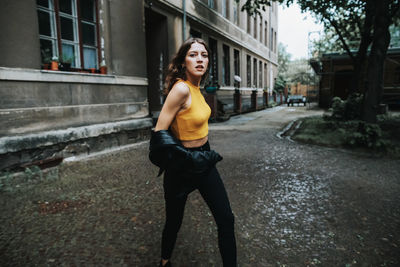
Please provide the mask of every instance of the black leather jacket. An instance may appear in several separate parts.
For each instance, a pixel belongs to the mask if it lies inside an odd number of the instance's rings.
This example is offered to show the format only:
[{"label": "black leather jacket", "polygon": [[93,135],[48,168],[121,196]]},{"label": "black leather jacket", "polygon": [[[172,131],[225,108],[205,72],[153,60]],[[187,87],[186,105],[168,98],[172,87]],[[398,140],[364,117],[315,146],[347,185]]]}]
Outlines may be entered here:
[{"label": "black leather jacket", "polygon": [[193,175],[200,175],[208,172],[217,162],[222,160],[222,158],[218,153],[213,150],[207,151],[195,151],[185,148],[180,141],[173,136],[168,130],[161,130],[156,132],[152,131],[151,133],[149,158],[152,163],[160,168],[158,176],[162,174],[164,170],[171,170],[178,171],[184,174]]}]

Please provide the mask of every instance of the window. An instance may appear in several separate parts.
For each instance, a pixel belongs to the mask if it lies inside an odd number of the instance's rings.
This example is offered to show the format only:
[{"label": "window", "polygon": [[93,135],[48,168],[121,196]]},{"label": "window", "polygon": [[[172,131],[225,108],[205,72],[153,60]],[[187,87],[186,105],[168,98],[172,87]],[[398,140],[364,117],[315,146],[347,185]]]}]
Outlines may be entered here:
[{"label": "window", "polygon": [[240,54],[238,50],[234,49],[234,75],[240,76]]},{"label": "window", "polygon": [[257,16],[254,15],[253,18],[253,27],[254,27],[253,31],[253,35],[256,40],[257,38]]},{"label": "window", "polygon": [[222,14],[224,17],[229,19],[229,8],[230,8],[229,4],[229,0],[222,0]]},{"label": "window", "polygon": [[54,56],[58,56],[57,33],[55,19],[55,15],[53,2],[47,0],[45,1],[37,1],[38,7],[38,11],[39,31],[40,41],[41,57],[42,63],[49,63]]},{"label": "window", "polygon": [[230,84],[230,51],[229,46],[225,45],[223,45],[223,63],[222,67],[223,83],[225,86],[229,86]]},{"label": "window", "polygon": [[258,74],[257,69],[257,60],[255,57],[253,60],[253,86],[256,87],[257,87],[257,72]]},{"label": "window", "polygon": [[247,33],[250,34],[251,34],[251,16],[247,13],[246,12],[247,16]]},{"label": "window", "polygon": [[277,50],[276,52],[277,44],[277,34],[275,30],[274,35],[274,43],[273,41],[274,45],[273,50],[276,54]]},{"label": "window", "polygon": [[70,63],[72,68],[98,68],[98,28],[96,6],[98,1],[92,0],[37,0],[37,8],[39,24],[40,47],[41,51],[42,63],[48,63],[52,57],[58,57],[61,62]]},{"label": "window", "polygon": [[265,21],[264,34],[264,39],[265,37],[264,41],[265,45],[266,46],[268,47],[268,23],[269,22]]},{"label": "window", "polygon": [[258,71],[259,75],[259,82],[258,86],[260,89],[263,85],[263,81],[262,83],[263,79],[263,75],[262,68],[263,66],[262,61],[259,61],[259,73]]},{"label": "window", "polygon": [[246,61],[247,65],[246,63],[247,71],[246,69],[247,73],[247,87],[251,87],[251,56],[249,55],[247,55],[247,63]]},{"label": "window", "polygon": [[202,33],[196,30],[192,29],[190,29],[190,36],[196,38],[202,38]]},{"label": "window", "polygon": [[209,7],[214,9],[215,8],[214,1],[215,0],[208,0],[208,5]]},{"label": "window", "polygon": [[264,63],[264,88],[268,88],[268,72],[267,63]]},{"label": "window", "polygon": [[209,38],[209,45],[211,56],[209,57],[210,63],[209,61],[210,67],[210,81],[213,85],[214,84],[218,83],[218,64],[217,45],[217,41],[211,38]]},{"label": "window", "polygon": [[261,16],[260,15],[259,30],[259,39],[261,43],[262,41],[262,21],[263,21]]},{"label": "window", "polygon": [[234,3],[233,6],[233,22],[237,25],[239,25],[239,12],[240,8],[239,3]]},{"label": "window", "polygon": [[273,51],[273,33],[274,31],[272,27],[271,26],[270,35],[270,50]]}]

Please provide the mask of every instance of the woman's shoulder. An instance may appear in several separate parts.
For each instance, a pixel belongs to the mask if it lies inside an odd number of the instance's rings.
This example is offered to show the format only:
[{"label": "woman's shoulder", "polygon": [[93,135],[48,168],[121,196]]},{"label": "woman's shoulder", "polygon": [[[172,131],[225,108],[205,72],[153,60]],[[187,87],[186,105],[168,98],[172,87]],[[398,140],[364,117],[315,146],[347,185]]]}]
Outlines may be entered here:
[{"label": "woman's shoulder", "polygon": [[189,86],[182,80],[178,80],[173,86],[171,89],[171,93],[172,91],[175,95],[176,94],[184,96],[188,95],[190,91]]}]

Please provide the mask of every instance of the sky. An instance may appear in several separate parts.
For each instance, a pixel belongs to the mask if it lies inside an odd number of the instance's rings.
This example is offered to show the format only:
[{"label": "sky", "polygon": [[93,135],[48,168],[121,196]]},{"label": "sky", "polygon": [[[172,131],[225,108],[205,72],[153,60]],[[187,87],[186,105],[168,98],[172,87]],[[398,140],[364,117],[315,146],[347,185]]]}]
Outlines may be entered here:
[{"label": "sky", "polygon": [[318,39],[319,34],[313,31],[321,31],[322,34],[323,27],[322,24],[316,24],[314,18],[308,13],[301,13],[300,9],[297,4],[295,4],[288,7],[279,5],[278,18],[278,42],[280,42],[287,46],[286,50],[292,55],[291,59],[308,58],[308,34],[310,31],[310,39]]}]

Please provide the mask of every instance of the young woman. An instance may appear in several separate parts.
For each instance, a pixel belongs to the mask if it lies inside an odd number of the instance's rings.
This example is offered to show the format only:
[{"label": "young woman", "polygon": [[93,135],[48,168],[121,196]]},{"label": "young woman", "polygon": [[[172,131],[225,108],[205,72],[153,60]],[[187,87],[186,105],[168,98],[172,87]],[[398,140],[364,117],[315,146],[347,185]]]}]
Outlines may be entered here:
[{"label": "young woman", "polygon": [[[168,68],[165,85],[167,97],[160,114],[150,143],[150,158],[152,162],[159,161],[156,165],[160,167],[160,174],[165,168],[164,181],[164,193],[166,213],[166,220],[162,236],[160,266],[171,266],[170,259],[183,218],[185,204],[189,193],[197,189],[212,212],[218,228],[218,242],[224,267],[232,267],[237,266],[236,257],[236,243],[234,233],[234,218],[224,185],[215,166],[216,162],[222,159],[215,151],[211,150],[208,141],[208,121],[211,111],[200,91],[200,84],[205,78],[208,72],[209,56],[209,49],[203,40],[196,38],[191,38],[184,42],[172,60]],[[164,148],[163,153],[159,153],[158,147]]]}]

